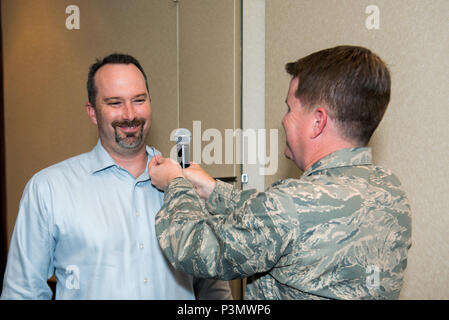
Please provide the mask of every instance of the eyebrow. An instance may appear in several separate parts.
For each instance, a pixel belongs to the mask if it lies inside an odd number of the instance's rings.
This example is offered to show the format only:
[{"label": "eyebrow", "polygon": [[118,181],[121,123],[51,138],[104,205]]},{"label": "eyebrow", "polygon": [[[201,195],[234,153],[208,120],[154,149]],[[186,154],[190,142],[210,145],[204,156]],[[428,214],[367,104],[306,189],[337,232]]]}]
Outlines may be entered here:
[{"label": "eyebrow", "polygon": [[148,97],[147,93],[141,93],[143,94],[139,94],[133,97],[133,99],[138,98],[147,98]]},{"label": "eyebrow", "polygon": [[[120,97],[107,97],[109,98],[104,98],[103,100],[104,102],[108,102],[112,100],[121,100],[124,98]],[[142,93],[137,95],[133,97],[132,98],[132,99],[139,98],[146,98],[148,96],[147,93]]]}]

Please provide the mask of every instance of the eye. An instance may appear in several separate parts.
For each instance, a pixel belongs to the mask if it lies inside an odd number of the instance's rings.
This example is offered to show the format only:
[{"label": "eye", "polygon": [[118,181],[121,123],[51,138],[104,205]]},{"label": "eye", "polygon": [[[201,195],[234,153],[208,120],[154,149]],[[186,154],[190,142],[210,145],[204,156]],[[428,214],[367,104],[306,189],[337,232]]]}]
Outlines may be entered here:
[{"label": "eye", "polygon": [[112,106],[117,106],[121,104],[123,102],[120,100],[111,99],[106,101],[107,105]]}]

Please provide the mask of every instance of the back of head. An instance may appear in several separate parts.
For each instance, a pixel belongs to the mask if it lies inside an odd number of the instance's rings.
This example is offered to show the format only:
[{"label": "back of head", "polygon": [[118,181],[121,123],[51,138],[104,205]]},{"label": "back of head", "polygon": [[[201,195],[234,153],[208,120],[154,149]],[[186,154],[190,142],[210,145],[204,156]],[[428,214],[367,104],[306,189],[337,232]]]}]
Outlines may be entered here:
[{"label": "back of head", "polygon": [[320,105],[325,106],[331,119],[335,121],[342,137],[359,145],[366,145],[383,117],[390,99],[391,81],[388,69],[382,60],[375,54],[366,48],[354,46],[340,46],[316,52],[297,61],[286,64],[286,70],[291,76],[299,78],[299,84],[295,96],[300,99],[302,105],[308,109],[312,109]]},{"label": "back of head", "polygon": [[138,68],[141,72],[145,80],[146,87],[149,95],[149,90],[147,77],[142,67],[137,59],[130,55],[126,54],[117,53],[113,53],[100,60],[98,58],[95,63],[90,66],[88,76],[87,84],[88,100],[91,105],[95,107],[95,102],[97,91],[95,86],[94,77],[97,71],[103,66],[109,64],[132,64]]}]

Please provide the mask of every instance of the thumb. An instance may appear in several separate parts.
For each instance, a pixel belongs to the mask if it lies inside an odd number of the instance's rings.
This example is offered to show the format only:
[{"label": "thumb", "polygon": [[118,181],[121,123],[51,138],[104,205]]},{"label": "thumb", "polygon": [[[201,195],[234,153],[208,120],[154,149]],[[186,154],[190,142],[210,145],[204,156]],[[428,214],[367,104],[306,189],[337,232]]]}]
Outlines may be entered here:
[{"label": "thumb", "polygon": [[164,159],[159,155],[155,155],[150,161],[148,166],[150,167],[148,168],[159,165],[162,162],[160,158]]},{"label": "thumb", "polygon": [[154,158],[156,159],[157,163],[158,164],[162,164],[166,159],[161,155],[157,154]]}]

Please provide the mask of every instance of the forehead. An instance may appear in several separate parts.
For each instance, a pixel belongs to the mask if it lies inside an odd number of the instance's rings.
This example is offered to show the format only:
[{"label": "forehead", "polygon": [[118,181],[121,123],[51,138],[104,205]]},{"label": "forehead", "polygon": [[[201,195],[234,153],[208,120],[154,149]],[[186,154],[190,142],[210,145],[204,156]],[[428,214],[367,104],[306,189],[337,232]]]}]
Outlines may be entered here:
[{"label": "forehead", "polygon": [[140,70],[134,64],[106,64],[97,71],[94,77],[94,82],[98,95],[106,96],[110,95],[119,96],[124,96],[145,93],[146,91],[146,86],[144,77]]},{"label": "forehead", "polygon": [[290,82],[286,100],[290,100],[293,98],[295,98],[295,96],[299,83],[299,78],[297,77],[293,77]]}]

